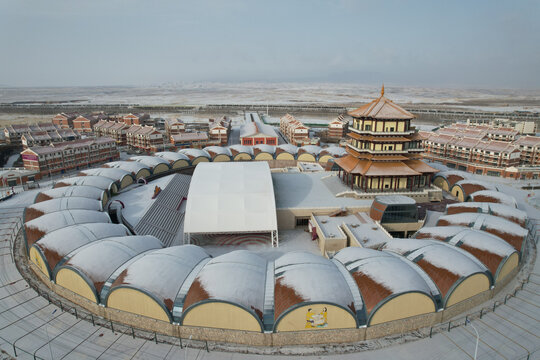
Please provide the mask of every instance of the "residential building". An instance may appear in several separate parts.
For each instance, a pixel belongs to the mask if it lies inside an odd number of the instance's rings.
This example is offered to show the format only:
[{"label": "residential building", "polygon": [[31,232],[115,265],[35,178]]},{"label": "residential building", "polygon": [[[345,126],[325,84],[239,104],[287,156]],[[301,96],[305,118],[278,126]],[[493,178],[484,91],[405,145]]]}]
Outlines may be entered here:
[{"label": "residential building", "polygon": [[209,141],[207,133],[203,132],[185,132],[179,134],[170,136],[170,142],[177,148],[202,148],[207,146]]},{"label": "residential building", "polygon": [[328,138],[335,139],[340,139],[346,137],[346,135],[348,131],[348,121],[346,120],[345,119],[344,115],[339,115],[338,117],[331,121],[328,125],[328,135],[327,133]]},{"label": "residential building", "polygon": [[514,143],[521,152],[520,164],[525,166],[529,165],[540,165],[540,137],[532,136],[520,136]]},{"label": "residential building", "polygon": [[219,120],[209,119],[209,126],[208,133],[209,141],[214,144],[221,146],[227,145],[230,133],[231,127],[231,121],[226,117],[224,117]]},{"label": "residential building", "polygon": [[150,122],[150,115],[148,114],[138,114],[140,113],[132,114],[131,113],[126,115],[122,116],[122,120],[125,124],[130,125],[148,125]]},{"label": "residential building", "polygon": [[126,145],[132,148],[141,150],[149,152],[156,151],[164,148],[164,141],[163,134],[154,127],[150,126],[133,125],[126,129]]},{"label": "residential building", "polygon": [[48,133],[51,137],[57,136],[53,134],[60,128],[60,127],[51,123],[39,123],[30,125],[24,124],[15,124],[7,126],[4,130],[4,136],[7,143],[14,145],[23,145],[23,135],[26,135],[34,133],[39,137],[40,135],[36,133]]},{"label": "residential building", "polygon": [[112,138],[116,141],[117,146],[125,146],[127,143],[127,137],[126,133],[129,127],[129,126],[122,122],[115,121],[109,120],[99,120],[93,127],[94,133],[98,136],[104,136]]},{"label": "residential building", "polygon": [[0,168],[0,187],[10,187],[19,185],[23,185],[29,182],[33,182],[40,179],[41,177],[39,172],[34,170],[30,170],[23,168]]},{"label": "residential building", "polygon": [[284,137],[285,136],[288,142],[296,146],[303,146],[305,141],[309,141],[309,128],[300,121],[290,114],[286,114],[286,115],[280,118],[280,130]]},{"label": "residential building", "polygon": [[73,169],[79,169],[103,162],[113,161],[119,158],[119,153],[114,140],[106,137],[101,137],[96,139],[84,139],[54,144],[47,146],[36,146],[27,148],[21,152],[23,163],[26,169],[38,171],[41,175],[57,173],[61,173]]},{"label": "residential building", "polygon": [[175,119],[166,119],[165,122],[165,129],[166,135],[170,140],[171,135],[177,135],[182,133],[186,131],[186,125],[181,119],[177,118]]},{"label": "residential building", "polygon": [[63,113],[59,113],[52,118],[52,123],[64,129],[73,127],[73,121],[77,116],[79,114],[73,113],[68,113],[70,114]]}]

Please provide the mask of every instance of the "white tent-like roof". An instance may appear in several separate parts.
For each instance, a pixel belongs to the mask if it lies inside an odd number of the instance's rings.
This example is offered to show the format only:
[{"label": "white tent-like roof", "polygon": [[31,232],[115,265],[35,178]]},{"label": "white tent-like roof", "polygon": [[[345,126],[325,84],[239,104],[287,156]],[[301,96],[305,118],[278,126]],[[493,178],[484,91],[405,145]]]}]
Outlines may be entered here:
[{"label": "white tent-like roof", "polygon": [[240,162],[236,163],[199,163],[194,172],[189,191],[184,226],[185,239],[189,239],[189,234],[206,233],[277,232],[277,223],[274,193],[270,169],[266,162]]}]

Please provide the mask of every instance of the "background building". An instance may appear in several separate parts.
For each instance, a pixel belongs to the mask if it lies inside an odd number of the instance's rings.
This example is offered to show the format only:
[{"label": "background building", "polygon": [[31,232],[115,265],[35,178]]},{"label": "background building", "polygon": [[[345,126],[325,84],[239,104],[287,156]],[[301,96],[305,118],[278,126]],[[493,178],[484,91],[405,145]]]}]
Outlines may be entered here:
[{"label": "background building", "polygon": [[257,113],[245,113],[245,123],[241,126],[240,133],[240,141],[242,145],[248,146],[259,145],[257,144],[278,145],[278,136],[275,130],[270,126],[262,123],[261,119]]}]

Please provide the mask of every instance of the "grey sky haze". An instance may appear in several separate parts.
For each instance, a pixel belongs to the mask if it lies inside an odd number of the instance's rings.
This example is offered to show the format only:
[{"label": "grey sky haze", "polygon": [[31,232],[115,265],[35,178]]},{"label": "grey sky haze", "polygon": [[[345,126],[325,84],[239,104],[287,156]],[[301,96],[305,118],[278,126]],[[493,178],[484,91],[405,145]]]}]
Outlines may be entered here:
[{"label": "grey sky haze", "polygon": [[56,0],[52,1],[30,0],[20,1],[0,0],[0,37],[2,48],[0,59],[0,85],[13,86],[151,85],[170,82],[242,81],[288,81],[385,83],[407,85],[524,88],[540,89],[540,1],[464,1],[287,0],[257,1],[242,0],[158,1],[134,0]]}]

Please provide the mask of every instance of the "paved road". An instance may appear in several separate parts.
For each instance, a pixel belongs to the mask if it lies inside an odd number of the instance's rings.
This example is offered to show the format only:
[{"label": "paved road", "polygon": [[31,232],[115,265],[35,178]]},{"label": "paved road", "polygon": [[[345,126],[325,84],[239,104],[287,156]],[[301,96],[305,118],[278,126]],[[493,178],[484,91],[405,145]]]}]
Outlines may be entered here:
[{"label": "paved road", "polygon": [[[22,208],[0,208],[0,348],[13,356],[15,343],[17,358],[26,359],[40,358],[45,359],[257,359],[270,357],[266,355],[253,355],[189,348],[137,338],[133,338],[130,331],[115,331],[77,318],[71,313],[65,312],[36,293],[22,278],[11,259],[10,237],[17,225],[14,221],[22,214]],[[531,352],[530,359],[540,359],[540,264],[536,263],[528,284],[504,305],[478,319],[472,321],[480,335],[478,359],[526,359]],[[476,337],[471,325],[454,327],[450,332],[444,331],[423,339],[376,350],[350,354],[322,356],[331,359],[465,359],[473,358]],[[283,350],[296,354],[311,351],[314,347],[295,347]],[[305,359],[319,359],[321,356],[306,356]],[[274,358],[284,359],[291,358],[285,354]],[[375,345],[379,341],[372,341],[367,346]]]}]

